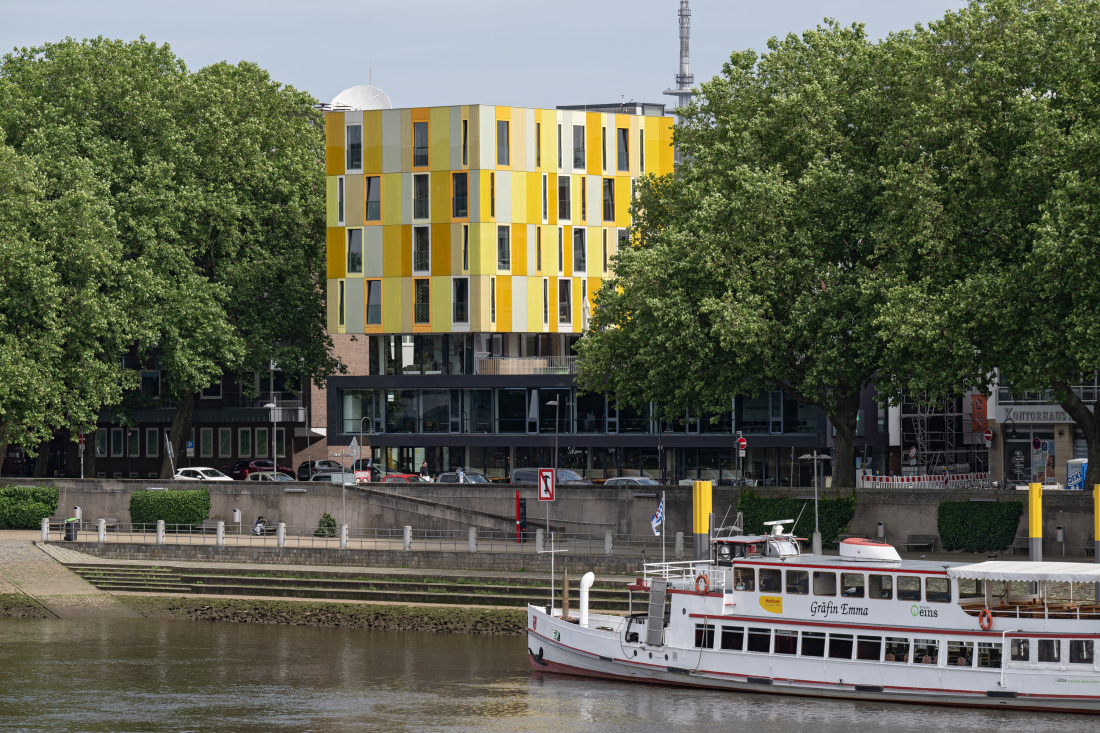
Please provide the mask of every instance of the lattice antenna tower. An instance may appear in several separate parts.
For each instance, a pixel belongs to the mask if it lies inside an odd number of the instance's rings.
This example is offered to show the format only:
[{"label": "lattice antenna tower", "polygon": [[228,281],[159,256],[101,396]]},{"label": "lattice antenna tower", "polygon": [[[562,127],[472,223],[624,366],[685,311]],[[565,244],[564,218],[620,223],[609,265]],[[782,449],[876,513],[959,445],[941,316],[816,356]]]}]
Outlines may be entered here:
[{"label": "lattice antenna tower", "polygon": [[680,50],[679,73],[675,76],[676,84],[675,88],[665,90],[664,94],[676,97],[676,110],[688,106],[692,92],[691,88],[694,82],[694,77],[690,70],[690,26],[691,12],[688,0],[681,0],[678,14],[679,18],[679,28]]}]

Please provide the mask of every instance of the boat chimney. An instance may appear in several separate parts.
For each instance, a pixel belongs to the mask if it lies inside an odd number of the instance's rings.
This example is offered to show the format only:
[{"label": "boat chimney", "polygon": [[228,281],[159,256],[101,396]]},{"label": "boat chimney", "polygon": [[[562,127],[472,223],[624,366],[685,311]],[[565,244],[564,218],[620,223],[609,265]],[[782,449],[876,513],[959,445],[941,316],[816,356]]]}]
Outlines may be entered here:
[{"label": "boat chimney", "polygon": [[693,481],[693,512],[694,560],[697,562],[710,560],[710,531],[712,524],[712,483],[708,481]]},{"label": "boat chimney", "polygon": [[589,591],[594,583],[594,574],[590,571],[583,576],[580,583],[579,596],[580,613],[579,622],[579,626],[588,628],[589,606]]}]

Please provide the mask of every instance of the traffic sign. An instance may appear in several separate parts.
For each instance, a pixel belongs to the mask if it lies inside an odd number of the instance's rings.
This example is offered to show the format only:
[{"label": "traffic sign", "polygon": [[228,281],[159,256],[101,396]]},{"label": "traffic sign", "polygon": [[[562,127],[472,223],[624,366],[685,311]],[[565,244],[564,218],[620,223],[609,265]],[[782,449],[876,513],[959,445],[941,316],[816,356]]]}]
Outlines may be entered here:
[{"label": "traffic sign", "polygon": [[747,440],[743,437],[738,437],[736,443],[739,450],[745,450],[747,447]]},{"label": "traffic sign", "polygon": [[189,457],[195,457],[195,443],[192,439],[185,442],[186,454]]},{"label": "traffic sign", "polygon": [[555,488],[556,482],[555,469],[540,468],[538,471],[538,499],[541,501],[553,501],[555,497]]},{"label": "traffic sign", "polygon": [[916,448],[915,446],[910,448],[909,453],[909,458],[911,459],[915,459],[916,457]]},{"label": "traffic sign", "polygon": [[80,432],[78,436],[78,442],[81,446],[85,445],[86,439],[86,435],[82,432]]},{"label": "traffic sign", "polygon": [[991,428],[986,428],[984,432],[984,438],[987,444],[991,442],[993,435]]},{"label": "traffic sign", "polygon": [[1041,449],[1042,445],[1042,441],[1038,437],[1033,438],[1032,445],[1033,450],[1037,451]]}]

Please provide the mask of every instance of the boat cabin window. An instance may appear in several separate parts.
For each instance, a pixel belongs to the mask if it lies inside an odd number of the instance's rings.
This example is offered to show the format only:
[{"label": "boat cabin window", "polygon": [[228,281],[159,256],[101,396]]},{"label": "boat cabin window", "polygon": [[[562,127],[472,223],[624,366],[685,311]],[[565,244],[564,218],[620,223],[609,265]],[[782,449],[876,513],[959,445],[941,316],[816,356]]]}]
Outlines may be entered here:
[{"label": "boat cabin window", "polygon": [[938,664],[939,656],[939,644],[938,640],[930,639],[914,639],[913,646],[913,655],[912,659],[913,663],[934,664]]},{"label": "boat cabin window", "polygon": [[1010,643],[1010,657],[1012,661],[1019,662],[1026,662],[1030,660],[1029,643],[1029,639],[1012,639]]},{"label": "boat cabin window", "polygon": [[734,626],[723,626],[721,633],[721,649],[726,650],[734,650],[739,651],[743,648],[744,631],[744,627]]},{"label": "boat cabin window", "polygon": [[1002,644],[998,642],[978,642],[978,647],[977,666],[980,668],[1000,668],[1002,665]]},{"label": "boat cabin window", "polygon": [[1038,661],[1056,663],[1060,661],[1060,640],[1056,639],[1038,639]]},{"label": "boat cabin window", "polygon": [[770,629],[766,628],[754,628],[750,627],[748,630],[748,635],[746,651],[755,652],[768,653],[770,649]]},{"label": "boat cabin window", "polygon": [[897,581],[897,597],[899,601],[921,601],[921,595],[920,578],[915,576],[898,576]]},{"label": "boat cabin window", "polygon": [[973,655],[974,643],[968,641],[948,640],[947,645],[947,664],[950,666],[971,666],[971,662]]},{"label": "boat cabin window", "polygon": [[860,635],[857,640],[856,651],[856,658],[861,660],[880,661],[881,657],[882,637],[864,636]]},{"label": "boat cabin window", "polygon": [[734,586],[735,590],[751,591],[755,590],[755,568],[736,567],[734,571]]},{"label": "boat cabin window", "polygon": [[813,587],[814,595],[821,596],[836,596],[836,573],[832,572],[827,572],[815,571],[813,574]]},{"label": "boat cabin window", "polygon": [[695,628],[694,647],[712,649],[714,645],[715,627],[711,624],[696,624]]},{"label": "boat cabin window", "polygon": [[774,638],[774,653],[792,655],[796,653],[798,637],[798,631],[776,630]]},{"label": "boat cabin window", "polygon": [[825,652],[826,634],[821,632],[802,632],[801,654],[804,656],[819,657],[825,657]]},{"label": "boat cabin window", "polygon": [[853,644],[853,636],[849,634],[830,634],[828,641],[828,654],[829,658],[848,659],[852,658]]},{"label": "boat cabin window", "polygon": [[926,578],[925,589],[925,598],[927,602],[950,602],[951,598],[949,578],[944,577],[931,577]]},{"label": "boat cabin window", "polygon": [[893,599],[893,578],[889,575],[870,574],[868,577],[868,597],[879,599]]},{"label": "boat cabin window", "polygon": [[983,581],[977,579],[963,578],[958,578],[958,593],[959,599],[976,598],[984,598],[985,593]]},{"label": "boat cabin window", "polygon": [[1085,664],[1092,665],[1094,660],[1094,642],[1091,640],[1071,640],[1069,644],[1070,648],[1070,664]]},{"label": "boat cabin window", "polygon": [[885,642],[885,662],[906,663],[909,661],[910,648],[910,640],[907,638],[893,637],[886,637]]},{"label": "boat cabin window", "polygon": [[841,573],[841,583],[842,595],[846,597],[863,598],[865,594],[864,582],[864,575],[861,573]]},{"label": "boat cabin window", "polygon": [[786,573],[786,593],[791,594],[804,595],[808,594],[809,582],[809,572],[802,570],[788,570]]},{"label": "boat cabin window", "polygon": [[766,568],[761,568],[759,572],[760,592],[771,592],[776,593],[781,592],[782,582],[782,572],[780,569]]}]

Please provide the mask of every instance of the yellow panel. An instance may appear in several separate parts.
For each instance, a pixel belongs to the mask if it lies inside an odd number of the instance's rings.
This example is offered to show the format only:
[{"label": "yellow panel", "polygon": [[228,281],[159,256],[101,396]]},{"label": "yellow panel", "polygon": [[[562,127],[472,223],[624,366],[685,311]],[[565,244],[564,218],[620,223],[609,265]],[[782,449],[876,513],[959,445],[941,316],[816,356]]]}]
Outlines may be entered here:
[{"label": "yellow panel", "polygon": [[557,208],[558,204],[557,195],[557,179],[558,175],[555,173],[549,173],[547,176],[548,210],[548,218],[547,220],[549,224],[557,224]]},{"label": "yellow panel", "polygon": [[526,126],[527,118],[526,109],[522,108],[513,108],[510,123],[510,162],[512,171],[522,171],[527,169],[526,150],[527,131]]},{"label": "yellow panel", "polygon": [[414,330],[413,322],[414,308],[414,294],[413,281],[411,277],[406,277],[399,280],[399,289],[401,301],[400,318],[401,327],[399,332],[410,333]]},{"label": "yellow panel", "polygon": [[[573,274],[573,226],[567,225],[563,227],[563,264],[563,273],[565,277],[571,277]],[[554,257],[556,261],[557,255],[556,242],[555,240]],[[557,262],[554,263],[556,269]]]},{"label": "yellow panel", "polygon": [[[431,239],[431,275],[436,276],[445,276],[450,275],[451,249],[450,242],[451,224],[432,224],[430,233]],[[433,299],[435,295],[435,284],[433,279]],[[433,325],[436,320],[433,316]]]},{"label": "yellow panel", "polygon": [[557,277],[548,277],[548,284],[549,312],[549,322],[548,327],[550,333],[558,333],[558,318],[557,303],[558,281],[561,279]]},{"label": "yellow panel", "polygon": [[430,277],[430,327],[432,332],[445,333],[451,331],[451,285],[452,279],[448,277]]},{"label": "yellow panel", "polygon": [[529,221],[526,216],[527,180],[527,176],[522,172],[517,171],[508,176],[511,183],[511,192],[502,192],[498,191],[498,197],[502,193],[511,197],[510,205],[511,213],[511,223],[525,223]]},{"label": "yellow panel", "polygon": [[344,147],[344,136],[345,116],[343,112],[329,112],[325,114],[325,125],[326,147]]},{"label": "yellow panel", "polygon": [[[542,173],[530,172],[525,175],[527,191],[525,213],[526,211],[525,220],[528,223],[540,223],[542,220]],[[516,214],[515,208],[513,211],[513,218]],[[517,176],[522,174],[516,173]]]},{"label": "yellow panel", "polygon": [[406,281],[402,278],[383,278],[382,285],[382,322],[383,330],[388,333],[401,333],[403,329],[402,317],[404,309],[402,302],[402,284]]},{"label": "yellow panel", "polygon": [[[658,162],[659,166],[658,173],[663,175],[673,172],[674,162],[674,153],[672,145],[673,134],[673,123],[671,118],[659,118],[658,124],[659,156]],[[650,160],[647,155],[647,162]]]},{"label": "yellow panel", "polygon": [[381,176],[382,182],[381,202],[382,214],[382,223],[386,225],[399,225],[402,221],[402,177],[400,173],[389,173]]},{"label": "yellow panel", "polygon": [[450,106],[430,107],[429,140],[429,163],[432,171],[445,171],[450,169]]},{"label": "yellow panel", "polygon": [[365,222],[365,194],[364,175],[345,175],[345,226],[363,226]]},{"label": "yellow panel", "polygon": [[337,226],[338,216],[338,178],[335,176],[326,176],[326,226]]},{"label": "yellow panel", "polygon": [[[510,170],[514,161],[515,155],[515,151],[512,146],[512,141],[514,137],[511,111],[511,107],[506,107],[496,106],[495,111],[494,119],[492,131],[494,136],[493,147],[493,167],[502,170]],[[497,147],[498,143],[497,138],[497,121],[509,121],[509,165],[504,166],[497,164]]]},{"label": "yellow panel", "polygon": [[599,175],[602,171],[601,140],[601,131],[604,117],[599,113],[586,113],[586,172]]},{"label": "yellow panel", "polygon": [[527,225],[520,224],[511,227],[510,241],[511,251],[511,272],[520,275],[526,275],[527,259]]},{"label": "yellow panel", "polygon": [[425,107],[419,108],[410,108],[410,118],[412,122],[429,121],[431,116],[431,108]]},{"label": "yellow panel", "polygon": [[336,279],[328,279],[326,285],[326,325],[328,333],[340,333],[339,318],[339,286],[340,280]]},{"label": "yellow panel", "polygon": [[497,294],[496,292],[497,318],[496,323],[497,327],[495,330],[501,332],[512,332],[512,296],[511,277],[506,275],[502,275],[496,277]]},{"label": "yellow panel", "polygon": [[345,278],[346,265],[344,254],[344,240],[346,235],[344,227],[329,227],[326,231],[327,264],[326,273],[328,278]]},{"label": "yellow panel", "polygon": [[452,204],[452,188],[451,173],[448,169],[444,171],[434,171],[430,173],[430,216],[432,221],[447,221],[451,220]]},{"label": "yellow panel", "polygon": [[402,231],[409,229],[400,225],[383,225],[383,276],[389,278],[401,277],[405,274],[402,270],[402,248],[403,242]]},{"label": "yellow panel", "polygon": [[377,174],[383,172],[382,115],[382,110],[369,110],[362,113],[363,117],[364,173],[369,174]]},{"label": "yellow panel", "polygon": [[629,176],[615,176],[615,220],[616,226],[625,228],[630,226],[631,180]]},{"label": "yellow panel", "polygon": [[[480,193],[480,206],[479,219],[482,221],[493,221],[495,218],[490,216],[490,179],[493,174],[487,171],[479,171],[478,174]],[[473,170],[470,175],[474,175]]]}]

